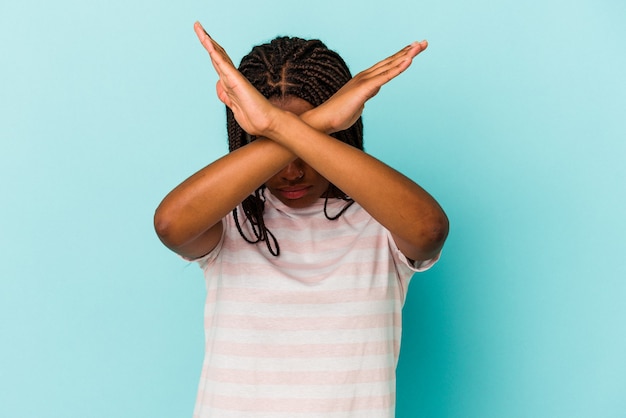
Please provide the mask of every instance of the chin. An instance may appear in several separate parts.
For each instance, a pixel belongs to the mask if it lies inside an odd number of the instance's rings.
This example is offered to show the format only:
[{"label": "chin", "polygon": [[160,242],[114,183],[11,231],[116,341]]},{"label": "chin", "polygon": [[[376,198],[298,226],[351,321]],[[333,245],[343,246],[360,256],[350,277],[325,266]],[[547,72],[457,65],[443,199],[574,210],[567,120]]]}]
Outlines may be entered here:
[{"label": "chin", "polygon": [[302,199],[279,199],[284,204],[289,207],[294,208],[304,208],[312,205],[317,199],[311,200],[313,199],[300,198]]}]

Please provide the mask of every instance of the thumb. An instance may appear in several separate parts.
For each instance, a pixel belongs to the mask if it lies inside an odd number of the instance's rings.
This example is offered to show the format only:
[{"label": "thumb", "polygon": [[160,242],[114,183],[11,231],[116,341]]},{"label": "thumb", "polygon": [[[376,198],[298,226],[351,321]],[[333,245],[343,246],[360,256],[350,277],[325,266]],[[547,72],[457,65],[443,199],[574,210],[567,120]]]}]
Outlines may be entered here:
[{"label": "thumb", "polygon": [[222,84],[222,80],[218,80],[216,84],[216,92],[218,97],[220,101],[230,108],[232,103],[227,93]]}]

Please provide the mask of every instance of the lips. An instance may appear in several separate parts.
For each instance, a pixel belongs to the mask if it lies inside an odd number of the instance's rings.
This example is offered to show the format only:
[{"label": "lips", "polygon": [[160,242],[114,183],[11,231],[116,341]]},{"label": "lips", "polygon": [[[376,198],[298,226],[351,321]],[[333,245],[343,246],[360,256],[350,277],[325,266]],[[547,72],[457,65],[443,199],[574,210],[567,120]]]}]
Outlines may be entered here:
[{"label": "lips", "polygon": [[286,199],[293,200],[298,199],[304,197],[308,192],[311,186],[295,186],[291,187],[278,188],[278,192]]}]

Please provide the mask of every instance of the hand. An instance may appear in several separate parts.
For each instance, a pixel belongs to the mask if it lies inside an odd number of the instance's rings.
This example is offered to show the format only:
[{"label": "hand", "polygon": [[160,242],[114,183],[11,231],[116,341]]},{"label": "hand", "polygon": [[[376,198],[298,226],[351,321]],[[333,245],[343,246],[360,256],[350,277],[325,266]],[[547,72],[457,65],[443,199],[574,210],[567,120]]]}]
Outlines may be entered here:
[{"label": "hand", "polygon": [[368,69],[361,72],[354,77],[323,104],[308,112],[312,120],[316,121],[315,125],[324,127],[323,131],[330,133],[347,129],[354,124],[361,114],[363,110],[365,102],[376,95],[382,86],[400,74],[410,66],[413,58],[426,49],[429,44],[425,41],[412,43],[395,54],[379,62]]},{"label": "hand", "polygon": [[[412,43],[395,54],[379,62],[368,69],[361,72],[351,79],[326,102],[306,114],[308,124],[323,132],[330,133],[346,129],[353,125],[362,113],[365,102],[377,94],[382,86],[400,74],[409,67],[414,57],[427,48],[428,44],[426,41]],[[199,22],[195,22],[194,29],[199,39],[209,54],[213,65],[219,77],[216,87],[218,98],[232,110],[237,121],[243,129],[251,135],[264,136],[271,128],[280,110],[274,106],[258,92],[236,68],[223,48],[208,35]]]},{"label": "hand", "polygon": [[241,127],[250,135],[262,136],[271,129],[274,120],[280,110],[274,106],[253,87],[249,82],[236,68],[223,48],[208,35],[199,22],[195,22],[194,29],[200,41],[209,54],[213,65],[219,77],[216,87],[218,98],[233,111],[235,118]]}]

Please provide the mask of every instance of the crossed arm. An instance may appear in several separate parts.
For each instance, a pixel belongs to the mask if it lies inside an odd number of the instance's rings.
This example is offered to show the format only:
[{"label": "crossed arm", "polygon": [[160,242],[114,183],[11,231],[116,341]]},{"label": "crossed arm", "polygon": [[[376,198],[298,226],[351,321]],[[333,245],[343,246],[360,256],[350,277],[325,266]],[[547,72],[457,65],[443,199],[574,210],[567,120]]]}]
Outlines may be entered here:
[{"label": "crossed arm", "polygon": [[375,95],[383,85],[408,68],[413,58],[427,47],[426,42],[414,43],[357,75],[325,103],[298,116],[274,106],[257,91],[237,70],[224,50],[196,23],[194,27],[199,39],[209,54],[213,65],[219,77],[216,87],[218,98],[232,110],[237,121],[245,131],[261,138],[215,161],[186,180],[167,195],[155,213],[155,227],[162,242],[177,253],[190,258],[202,256],[212,250],[218,243],[222,233],[221,219],[256,189],[296,158],[300,158],[356,201],[390,231],[399,249],[411,260],[424,260],[432,258],[440,251],[448,232],[448,219],[438,203],[421,187],[395,170],[360,150],[332,138],[327,134],[349,128],[358,118],[366,101]]}]

